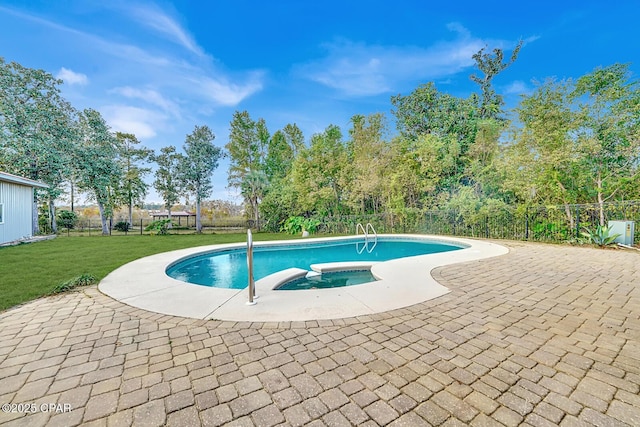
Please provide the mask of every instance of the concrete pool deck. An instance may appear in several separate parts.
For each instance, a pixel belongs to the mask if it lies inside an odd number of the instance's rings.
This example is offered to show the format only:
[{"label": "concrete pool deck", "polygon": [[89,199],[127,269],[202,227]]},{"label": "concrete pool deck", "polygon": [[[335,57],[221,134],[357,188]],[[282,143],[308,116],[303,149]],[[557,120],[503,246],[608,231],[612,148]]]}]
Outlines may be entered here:
[{"label": "concrete pool deck", "polygon": [[[447,252],[403,258],[377,263],[364,263],[360,262],[323,264],[315,267],[326,270],[362,268],[364,264],[370,267],[378,281],[359,285],[329,289],[303,290],[279,290],[273,289],[283,282],[301,276],[302,270],[292,269],[279,272],[256,281],[257,304],[248,306],[248,290],[224,289],[190,284],[168,277],[165,272],[168,267],[180,259],[211,251],[247,247],[243,244],[227,244],[198,247],[163,253],[143,258],[124,265],[104,278],[99,285],[100,291],[126,304],[157,313],[201,319],[212,319],[236,321],[291,321],[322,320],[367,315],[402,308],[447,294],[449,290],[434,280],[430,273],[434,268],[459,262],[464,262],[502,255],[509,251],[504,247],[490,242],[466,239],[419,235],[380,235],[379,237],[400,237],[463,245],[463,249]],[[352,239],[353,237],[308,239],[294,242],[300,244]],[[292,245],[292,241],[256,242],[256,246]]]},{"label": "concrete pool deck", "polygon": [[[99,292],[95,286],[76,292],[39,299],[0,313],[0,403],[17,405],[0,414],[1,426],[218,426],[460,426],[639,426],[640,418],[640,252],[499,241],[511,251],[503,256],[437,268],[431,274],[451,292],[438,298],[390,312],[342,319],[299,322],[236,322],[191,319],[153,313],[123,304]],[[18,403],[36,405],[35,412],[17,411]],[[45,410],[49,404],[69,405],[70,411]]]}]

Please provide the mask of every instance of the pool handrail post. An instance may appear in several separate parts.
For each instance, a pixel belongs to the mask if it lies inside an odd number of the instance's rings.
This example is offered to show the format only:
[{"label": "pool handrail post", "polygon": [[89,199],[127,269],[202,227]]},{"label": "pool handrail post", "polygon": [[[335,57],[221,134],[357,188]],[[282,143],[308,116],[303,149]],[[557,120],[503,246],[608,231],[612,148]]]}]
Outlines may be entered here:
[{"label": "pool handrail post", "polygon": [[364,240],[363,245],[361,249],[359,249],[359,244],[360,243],[356,242],[356,251],[358,254],[362,254],[366,248],[367,246],[368,240],[367,229],[361,224],[363,223],[357,223],[356,228],[356,236],[360,235],[359,234],[359,230],[362,230],[362,232],[364,236]]},{"label": "pool handrail post", "polygon": [[[367,223],[365,230],[365,237],[367,249],[368,253],[372,253],[375,248],[377,244],[377,233],[375,229],[371,223]],[[373,234],[374,238],[373,241],[374,241],[373,245],[374,246],[368,247],[369,239],[369,231],[370,229]]]},{"label": "pool handrail post", "polygon": [[255,293],[255,284],[253,274],[253,243],[251,229],[247,229],[247,258],[248,274],[248,278],[249,300],[245,303],[248,305],[254,305],[257,303],[254,301]]}]

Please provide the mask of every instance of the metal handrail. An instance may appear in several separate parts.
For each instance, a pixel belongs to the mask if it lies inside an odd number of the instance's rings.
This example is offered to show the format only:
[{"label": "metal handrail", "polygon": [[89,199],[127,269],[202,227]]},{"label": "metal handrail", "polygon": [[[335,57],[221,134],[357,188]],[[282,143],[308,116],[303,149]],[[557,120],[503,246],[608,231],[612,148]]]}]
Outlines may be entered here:
[{"label": "metal handrail", "polygon": [[254,305],[257,303],[254,301],[255,297],[255,285],[253,273],[253,242],[251,230],[247,228],[247,257],[248,275],[248,279],[249,299],[246,304],[249,305]]},{"label": "metal handrail", "polygon": [[367,243],[369,234],[368,232],[370,228],[373,233],[374,237],[374,242],[372,247],[367,249],[368,253],[370,253],[373,251],[377,244],[377,233],[375,229],[371,223],[367,223],[366,228],[367,234],[366,232],[367,239]]},{"label": "metal handrail", "polygon": [[377,233],[375,229],[371,223],[367,223],[366,225],[366,229],[367,233],[366,233],[368,236],[368,231],[370,228],[377,240]]},{"label": "metal handrail", "polygon": [[361,223],[357,223],[356,228],[356,236],[360,235],[359,230],[362,230],[362,234],[364,235],[364,242],[361,249],[359,247],[360,242],[356,242],[356,251],[358,255],[362,254],[366,248],[367,246],[367,240],[368,238],[366,229]]},{"label": "metal handrail", "polygon": [[[366,226],[363,226],[362,223],[357,223],[356,228],[356,235],[360,235],[359,230],[362,230],[364,237],[364,242],[361,248],[359,246],[360,242],[356,242],[356,250],[358,254],[362,254],[366,248],[368,253],[371,253],[377,245],[377,233],[375,229],[371,223],[367,223]],[[373,244],[370,248],[369,243],[370,242],[369,235],[369,230],[371,230],[373,234]]]}]

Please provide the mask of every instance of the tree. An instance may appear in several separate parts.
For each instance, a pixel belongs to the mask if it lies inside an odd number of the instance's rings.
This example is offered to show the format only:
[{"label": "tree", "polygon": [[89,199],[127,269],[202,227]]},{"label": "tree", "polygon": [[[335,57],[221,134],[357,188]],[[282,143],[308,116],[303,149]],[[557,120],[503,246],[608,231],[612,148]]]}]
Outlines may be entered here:
[{"label": "tree", "polygon": [[304,147],[304,137],[302,132],[297,125],[298,124],[287,124],[282,130],[285,137],[287,143],[291,148],[293,152],[293,157],[297,156]]},{"label": "tree", "polygon": [[[49,209],[49,219],[53,232],[56,230],[54,203],[61,193],[63,184],[69,175],[73,148],[77,138],[76,112],[66,100],[61,96],[59,86],[62,82],[44,71],[27,68],[15,62],[7,63],[0,56],[0,167],[9,172],[46,183],[50,186],[46,191]],[[38,193],[35,194],[33,211],[37,216]],[[38,234],[38,221],[35,215],[33,222],[34,233]]]},{"label": "tree", "polygon": [[571,87],[571,81],[557,82],[553,80],[548,80],[538,86],[532,94],[524,97],[516,110],[522,127],[515,129],[513,141],[504,148],[504,156],[501,160],[502,168],[507,172],[503,188],[513,193],[519,201],[527,203],[537,202],[547,204],[563,204],[569,225],[573,228],[574,219],[570,204],[578,203],[581,199],[580,193],[584,187],[584,178],[577,167],[579,157],[572,136],[576,126],[574,114],[569,98]]},{"label": "tree", "polygon": [[271,229],[277,231],[280,224],[294,214],[295,199],[291,185],[291,169],[296,157],[304,147],[304,136],[296,124],[287,124],[284,128],[275,132],[269,140],[264,161],[264,171],[266,175],[267,185],[266,190],[260,201],[259,211]]},{"label": "tree", "polygon": [[455,144],[448,152],[457,153],[455,161],[448,172],[450,176],[447,182],[449,195],[453,193],[458,185],[465,184],[465,172],[468,168],[466,155],[469,148],[474,143],[476,135],[479,115],[477,95],[472,95],[466,99],[439,92],[431,82],[420,86],[409,95],[392,97],[391,101],[396,109],[392,112],[396,117],[396,123],[402,137],[410,141],[416,141],[420,136],[432,135],[445,142]]},{"label": "tree", "polygon": [[[303,140],[302,133],[296,133],[300,130],[294,125],[288,125],[282,130],[277,130],[269,140],[264,165],[264,170],[270,184],[281,179],[289,173],[293,161],[296,155],[303,147],[303,143],[300,143],[298,139]],[[289,132],[294,131],[293,137]]]},{"label": "tree", "polygon": [[134,205],[140,205],[147,193],[147,185],[143,178],[152,170],[149,168],[141,167],[138,163],[148,161],[152,153],[152,151],[143,147],[136,147],[140,143],[134,135],[120,132],[116,132],[116,136],[121,152],[119,158],[123,175],[117,193],[118,199],[122,201],[128,208],[128,223],[132,226],[132,210]]},{"label": "tree", "polygon": [[362,213],[372,212],[377,213],[383,205],[383,191],[387,183],[385,178],[389,171],[389,145],[384,139],[386,132],[386,125],[383,115],[379,113],[366,116],[356,115],[351,118],[352,127],[349,131],[350,139],[347,143],[348,161],[351,166],[342,174],[348,182],[342,185],[348,190],[347,201],[351,206]]},{"label": "tree", "polygon": [[251,171],[261,170],[263,164],[264,156],[269,137],[263,120],[259,120],[261,124],[259,128],[257,123],[253,121],[247,111],[240,112],[236,111],[233,116],[230,126],[229,142],[225,146],[230,159],[230,163],[228,179],[229,185],[232,187],[240,188],[245,176]]},{"label": "tree", "polygon": [[76,213],[71,211],[65,210],[61,210],[57,212],[57,223],[68,230],[74,228],[78,221],[78,217]]},{"label": "tree", "polygon": [[570,228],[575,224],[571,204],[596,201],[599,205],[599,218],[601,226],[605,224],[604,203],[617,196],[623,198],[625,189],[634,188],[640,181],[640,91],[636,82],[630,79],[627,65],[615,64],[609,67],[599,68],[575,81],[569,80],[558,82],[550,80],[539,86],[532,95],[524,97],[517,110],[522,127],[515,132],[515,142],[505,149],[505,170],[509,170],[504,185],[521,200],[563,204]]},{"label": "tree", "polygon": [[517,58],[524,41],[520,41],[513,50],[509,62],[504,62],[504,53],[502,49],[494,48],[492,54],[485,52],[485,48],[483,48],[471,57],[476,61],[476,67],[485,75],[480,77],[473,74],[469,78],[480,86],[482,94],[480,100],[479,117],[483,119],[498,119],[502,111],[504,101],[501,95],[497,94],[493,88],[492,81],[497,75],[512,64]]},{"label": "tree", "polygon": [[85,109],[80,115],[81,142],[76,149],[74,165],[81,189],[90,193],[98,205],[102,226],[102,235],[109,235],[109,229],[106,218],[111,216],[116,203],[116,191],[122,172],[118,157],[121,152],[121,148],[118,144],[118,140],[112,133],[99,112],[91,109]]},{"label": "tree", "polygon": [[247,202],[248,201],[252,211],[255,223],[255,227],[259,230],[260,228],[259,203],[264,196],[268,185],[268,179],[265,173],[261,170],[254,171],[250,171],[244,178],[241,188],[241,193]]},{"label": "tree", "polygon": [[346,151],[340,128],[334,125],[329,125],[324,132],[312,136],[310,147],[302,150],[294,162],[291,173],[292,179],[292,188],[296,196],[299,213],[304,214],[316,213],[322,215],[329,215],[341,213],[343,192],[342,181],[342,174],[346,167],[347,162]]},{"label": "tree", "polygon": [[226,146],[231,160],[228,182],[230,186],[239,188],[248,206],[247,210],[254,218],[259,229],[259,203],[266,191],[269,184],[265,163],[271,139],[265,120],[261,118],[255,123],[246,111],[240,112],[236,111],[230,124],[231,128],[229,140]]},{"label": "tree", "polygon": [[477,96],[473,95],[467,99],[455,97],[437,90],[434,84],[431,82],[420,86],[407,96],[398,95],[391,98],[391,103],[396,108],[392,112],[396,118],[397,128],[404,137],[411,139],[415,139],[420,135],[435,133],[440,136],[455,135],[464,147],[469,146],[475,136],[475,123],[478,117]]},{"label": "tree", "polygon": [[577,130],[576,134],[578,149],[582,157],[581,165],[586,176],[591,177],[593,188],[599,207],[600,226],[605,226],[604,202],[612,198],[628,182],[640,183],[640,90],[637,81],[630,81],[630,75],[627,64],[615,64],[604,68],[599,68],[577,80],[570,99],[577,101]]},{"label": "tree", "polygon": [[474,141],[467,152],[467,162],[466,180],[474,189],[481,196],[491,197],[501,195],[501,185],[503,181],[503,170],[497,166],[496,162],[500,154],[500,139],[505,129],[505,123],[494,119],[482,119],[478,121],[476,136]]},{"label": "tree", "polygon": [[[163,199],[165,208],[168,213],[168,219],[171,220],[171,210],[174,204],[178,202],[181,190],[181,183],[179,177],[179,167],[183,160],[181,155],[177,153],[174,146],[170,146],[161,148],[161,154],[152,156],[152,160],[156,162],[158,167],[155,173],[155,178],[153,184],[154,187]],[[171,226],[171,222],[169,222],[169,229]]]},{"label": "tree", "polygon": [[194,196],[196,204],[196,233],[202,233],[201,212],[201,203],[203,199],[210,195],[212,190],[211,175],[213,171],[217,168],[219,160],[222,154],[221,148],[215,146],[213,143],[215,136],[208,126],[196,126],[193,132],[187,136],[183,147],[185,154],[181,159],[179,167],[179,174],[183,187]]}]

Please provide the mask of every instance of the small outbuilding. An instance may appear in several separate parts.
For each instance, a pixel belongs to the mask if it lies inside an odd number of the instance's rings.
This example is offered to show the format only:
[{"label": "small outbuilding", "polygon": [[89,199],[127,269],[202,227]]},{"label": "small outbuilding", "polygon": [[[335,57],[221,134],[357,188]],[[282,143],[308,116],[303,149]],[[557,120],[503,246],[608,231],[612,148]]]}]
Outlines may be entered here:
[{"label": "small outbuilding", "polygon": [[[172,221],[178,220],[178,225],[181,225],[181,219],[186,217],[186,225],[189,226],[189,218],[193,217],[193,218],[197,217],[195,213],[186,211],[179,211],[173,212],[172,210],[171,215]],[[160,211],[158,212],[152,212],[151,215],[153,220],[164,219],[170,218],[167,211]]]},{"label": "small outbuilding", "polygon": [[34,212],[34,188],[49,188],[46,184],[26,178],[3,172],[0,172],[0,245],[10,242],[27,239],[33,237],[34,229],[34,217],[37,222],[36,212]]}]

